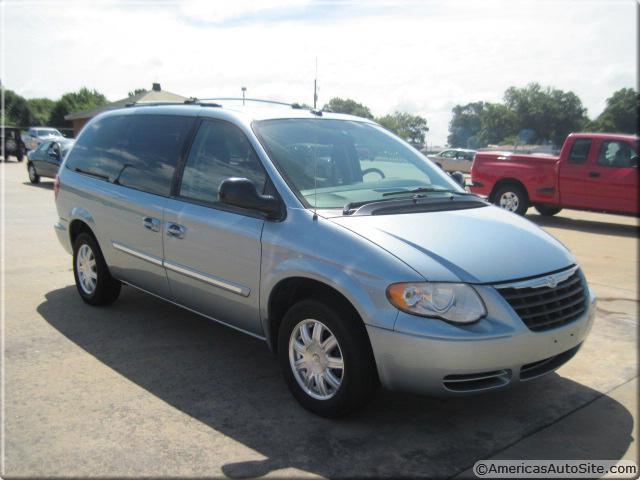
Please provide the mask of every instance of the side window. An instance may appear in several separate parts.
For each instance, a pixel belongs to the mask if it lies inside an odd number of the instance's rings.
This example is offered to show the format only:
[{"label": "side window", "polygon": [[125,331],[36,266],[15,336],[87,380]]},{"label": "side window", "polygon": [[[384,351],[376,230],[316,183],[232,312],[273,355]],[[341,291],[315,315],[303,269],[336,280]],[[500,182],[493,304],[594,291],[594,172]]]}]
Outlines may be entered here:
[{"label": "side window", "polygon": [[81,136],[70,154],[66,164],[68,168],[125,186],[155,194],[169,196],[173,175],[193,119],[188,117],[161,115],[124,115],[105,118],[89,125]]},{"label": "side window", "polygon": [[266,174],[255,153],[245,136],[238,128],[225,122],[205,121],[200,127],[193,142],[184,170],[180,187],[179,196],[207,203],[218,203],[218,190],[222,181],[231,177],[246,177],[254,183],[258,192],[263,192],[265,186]]},{"label": "side window", "polygon": [[569,158],[569,163],[574,164],[583,164],[587,161],[590,148],[592,143],[592,139],[576,139],[573,144],[570,151]]},{"label": "side window", "polygon": [[440,156],[446,158],[455,158],[457,152],[450,150],[442,153]]},{"label": "side window", "polygon": [[599,153],[597,161],[598,165],[607,167],[628,168],[634,166],[636,162],[632,162],[632,157],[637,157],[637,153],[633,149],[627,142],[621,141],[603,141]]}]

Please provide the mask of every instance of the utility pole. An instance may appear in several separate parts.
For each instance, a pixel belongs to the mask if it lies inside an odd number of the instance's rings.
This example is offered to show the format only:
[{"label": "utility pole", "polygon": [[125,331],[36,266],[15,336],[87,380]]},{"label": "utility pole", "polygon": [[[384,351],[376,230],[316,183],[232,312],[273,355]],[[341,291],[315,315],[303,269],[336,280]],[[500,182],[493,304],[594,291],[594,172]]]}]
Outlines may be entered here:
[{"label": "utility pole", "polygon": [[245,86],[243,86],[241,87],[242,93],[243,107],[245,104],[245,93],[247,89]]},{"label": "utility pole", "polygon": [[317,57],[316,55],[315,62],[315,69],[314,88],[313,105],[313,109],[317,111],[317,101],[318,97],[317,92]]}]

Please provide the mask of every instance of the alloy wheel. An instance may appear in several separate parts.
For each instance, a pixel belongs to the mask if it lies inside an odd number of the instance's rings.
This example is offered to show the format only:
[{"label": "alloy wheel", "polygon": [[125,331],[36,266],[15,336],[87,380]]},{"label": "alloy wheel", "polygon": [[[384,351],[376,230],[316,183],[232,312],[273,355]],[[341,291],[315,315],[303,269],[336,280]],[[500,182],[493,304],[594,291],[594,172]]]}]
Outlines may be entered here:
[{"label": "alloy wheel", "polygon": [[514,192],[508,191],[502,194],[499,200],[500,207],[511,212],[516,212],[518,209],[520,201],[518,196]]},{"label": "alloy wheel", "polygon": [[85,244],[80,246],[77,255],[76,263],[78,278],[82,289],[87,295],[92,295],[96,288],[97,284],[97,268],[95,256],[89,245]]},{"label": "alloy wheel", "polygon": [[328,327],[319,321],[312,319],[305,319],[296,325],[291,334],[289,344],[289,360],[294,377],[301,388],[312,398],[320,400],[327,400],[336,395],[342,383],[344,375],[344,361],[338,340]]}]

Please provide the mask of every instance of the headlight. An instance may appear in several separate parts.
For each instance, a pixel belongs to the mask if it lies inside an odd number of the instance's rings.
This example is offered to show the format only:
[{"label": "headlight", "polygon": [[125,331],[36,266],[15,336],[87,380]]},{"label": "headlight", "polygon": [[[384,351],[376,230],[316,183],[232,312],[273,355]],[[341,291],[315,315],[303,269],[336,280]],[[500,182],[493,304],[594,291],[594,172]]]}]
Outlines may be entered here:
[{"label": "headlight", "polygon": [[476,292],[470,285],[449,283],[425,283],[398,283],[390,285],[387,289],[387,296],[390,302],[397,308],[411,314],[428,317],[434,317],[457,323],[471,323],[486,315],[486,310],[482,301]]}]

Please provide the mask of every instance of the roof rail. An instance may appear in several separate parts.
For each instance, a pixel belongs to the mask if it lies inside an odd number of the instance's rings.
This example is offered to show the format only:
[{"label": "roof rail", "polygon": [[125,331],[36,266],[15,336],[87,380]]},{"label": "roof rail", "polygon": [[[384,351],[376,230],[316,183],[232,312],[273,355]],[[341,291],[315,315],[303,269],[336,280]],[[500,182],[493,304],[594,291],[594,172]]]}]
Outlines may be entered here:
[{"label": "roof rail", "polygon": [[261,99],[253,98],[231,97],[215,97],[211,98],[191,98],[184,102],[187,103],[191,103],[204,104],[201,102],[214,101],[234,101],[251,102],[255,102],[271,104],[289,107],[295,109],[303,109],[304,107],[297,103],[290,103],[273,100]]},{"label": "roof rail", "polygon": [[[132,102],[125,104],[125,107],[150,106],[168,106],[183,105],[183,103],[176,102]],[[186,100],[184,103],[187,103]]]}]

